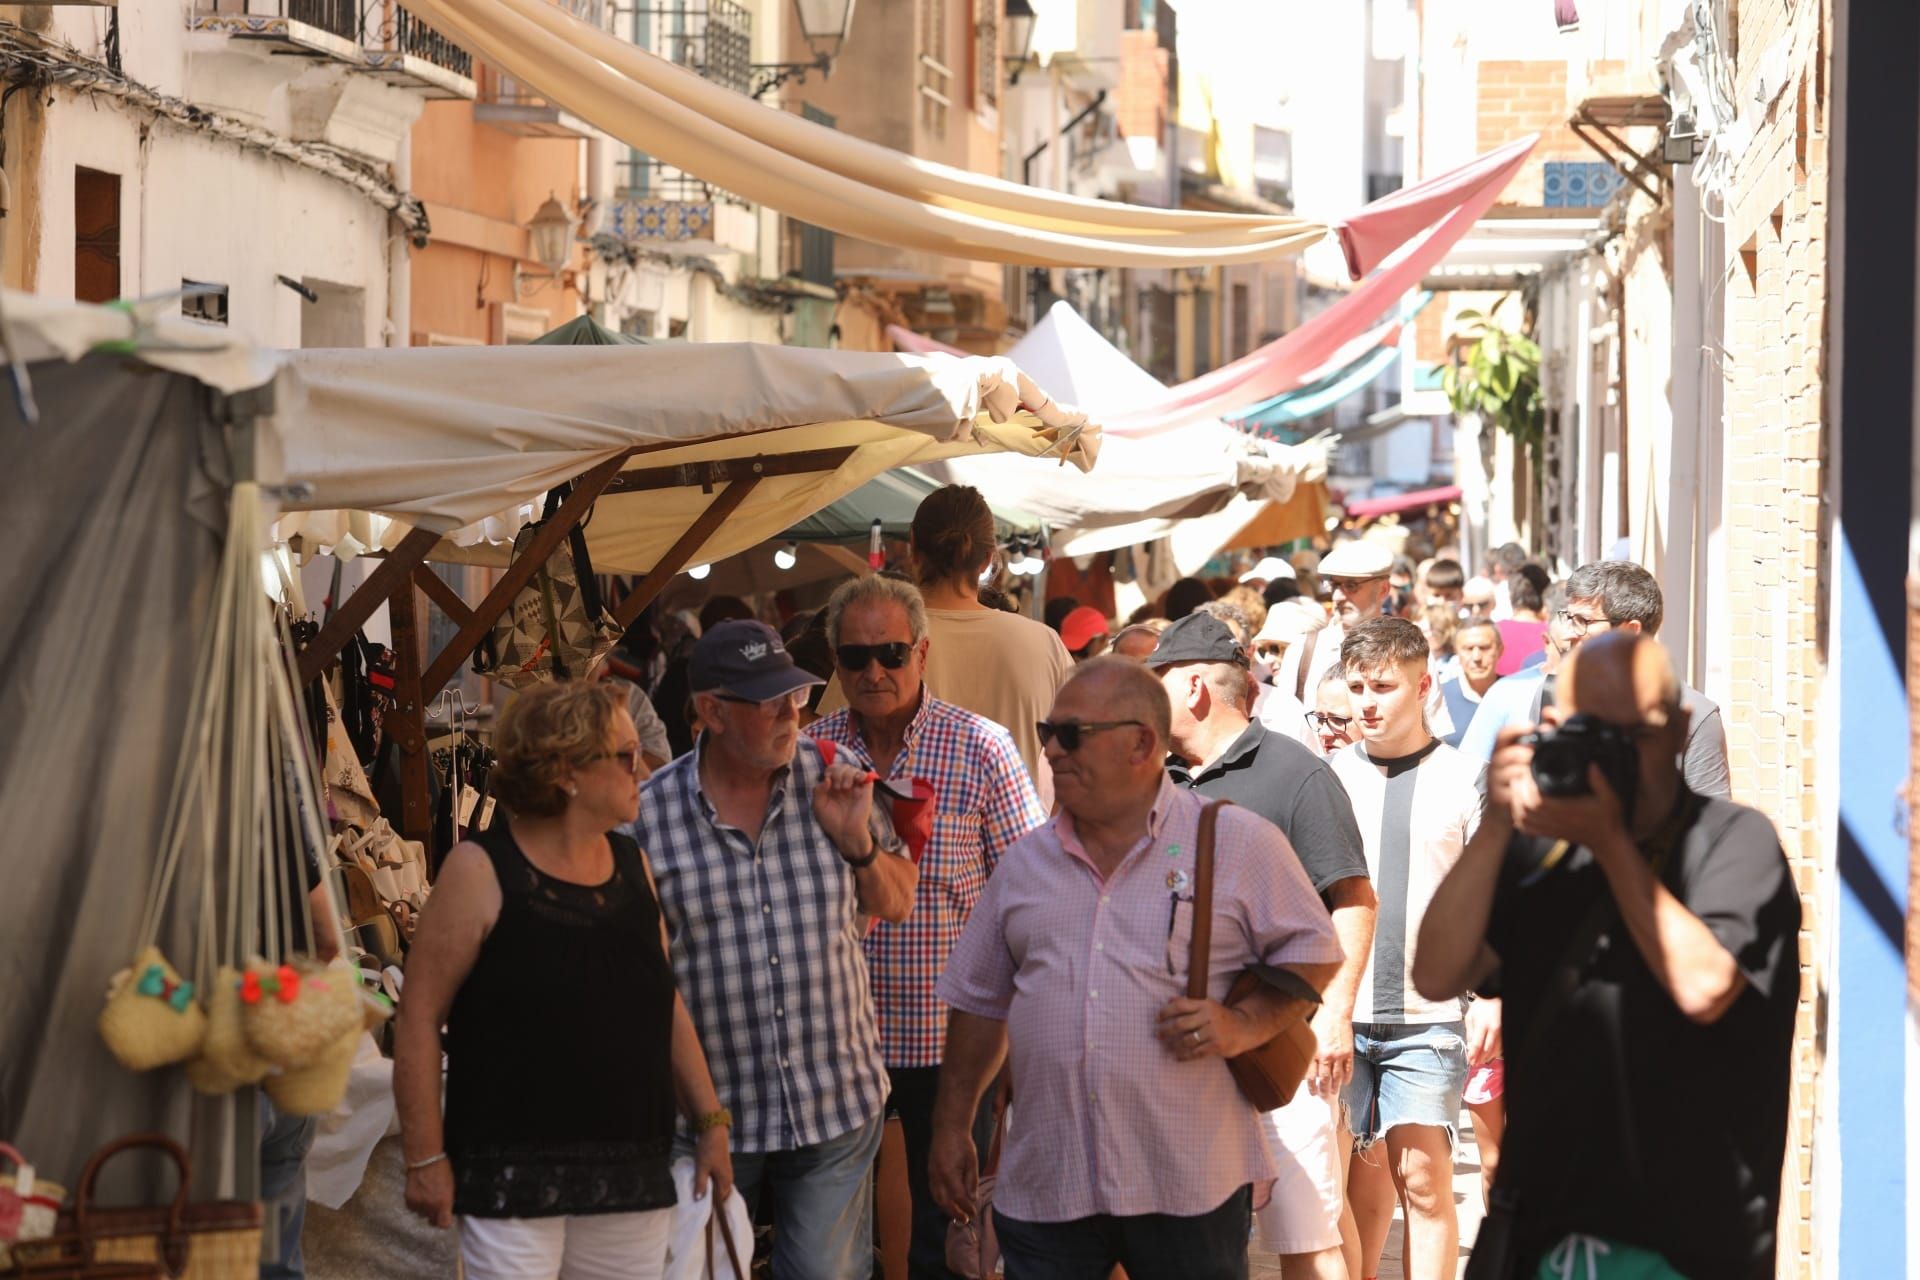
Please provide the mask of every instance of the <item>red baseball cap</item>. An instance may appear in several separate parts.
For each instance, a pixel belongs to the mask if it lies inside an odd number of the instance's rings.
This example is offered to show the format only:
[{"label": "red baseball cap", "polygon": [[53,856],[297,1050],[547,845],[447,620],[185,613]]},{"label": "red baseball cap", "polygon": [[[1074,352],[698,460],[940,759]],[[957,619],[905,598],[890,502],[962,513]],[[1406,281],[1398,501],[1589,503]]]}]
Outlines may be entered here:
[{"label": "red baseball cap", "polygon": [[1108,632],[1109,628],[1108,620],[1096,609],[1090,606],[1082,606],[1073,610],[1062,620],[1060,633],[1065,647],[1071,652],[1077,652],[1086,647],[1093,639]]}]

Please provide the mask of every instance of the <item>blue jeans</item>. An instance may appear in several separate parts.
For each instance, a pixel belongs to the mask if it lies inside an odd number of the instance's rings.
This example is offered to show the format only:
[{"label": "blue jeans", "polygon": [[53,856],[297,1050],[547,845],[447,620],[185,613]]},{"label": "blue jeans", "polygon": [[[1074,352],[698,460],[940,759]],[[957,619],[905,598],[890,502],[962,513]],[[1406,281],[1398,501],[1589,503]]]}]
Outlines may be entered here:
[{"label": "blue jeans", "polygon": [[260,1145],[260,1193],[268,1231],[264,1243],[272,1256],[263,1256],[260,1266],[260,1280],[304,1280],[305,1272],[301,1241],[307,1199],[304,1163],[315,1137],[317,1118],[280,1114],[263,1090],[258,1093]]},{"label": "blue jeans", "polygon": [[1006,1280],[1105,1280],[1115,1265],[1124,1265],[1131,1280],[1245,1280],[1248,1274],[1248,1254],[1251,1225],[1251,1186],[1242,1186],[1214,1211],[1193,1217],[1154,1214],[1123,1217],[1101,1215],[1060,1223],[1031,1223],[1012,1219],[995,1209],[994,1224],[1005,1267]]},{"label": "blue jeans", "polygon": [[1433,1024],[1355,1023],[1353,1076],[1344,1093],[1356,1148],[1364,1150],[1397,1126],[1412,1124],[1445,1128],[1452,1143],[1468,1073],[1463,1022]]},{"label": "blue jeans", "polygon": [[774,1191],[775,1235],[771,1261],[773,1280],[867,1280],[872,1275],[873,1249],[871,1176],[884,1130],[884,1117],[877,1116],[867,1124],[824,1143],[787,1151],[732,1154],[736,1188],[751,1207],[764,1180]]}]

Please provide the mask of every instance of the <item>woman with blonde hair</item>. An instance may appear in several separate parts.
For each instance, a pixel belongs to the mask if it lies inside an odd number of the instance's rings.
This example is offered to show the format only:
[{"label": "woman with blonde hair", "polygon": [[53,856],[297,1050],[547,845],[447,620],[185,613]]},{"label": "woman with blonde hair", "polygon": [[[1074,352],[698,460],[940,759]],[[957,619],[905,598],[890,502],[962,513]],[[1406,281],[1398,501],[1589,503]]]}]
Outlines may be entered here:
[{"label": "woman with blonde hair", "polygon": [[[620,695],[602,683],[544,684],[514,698],[498,721],[490,786],[508,815],[451,849],[415,933],[397,1025],[394,1082],[407,1168],[407,1206],[437,1227],[460,1223],[462,1257],[470,1280],[498,1277],[642,1277],[662,1275],[676,1197],[671,1161],[677,1105],[697,1137],[693,1193],[723,1201],[732,1186],[727,1113],[720,1105],[690,1015],[676,993],[662,917],[645,854],[619,828],[637,818],[644,765],[637,731]],[[443,1024],[446,1108],[441,1110]]]}]

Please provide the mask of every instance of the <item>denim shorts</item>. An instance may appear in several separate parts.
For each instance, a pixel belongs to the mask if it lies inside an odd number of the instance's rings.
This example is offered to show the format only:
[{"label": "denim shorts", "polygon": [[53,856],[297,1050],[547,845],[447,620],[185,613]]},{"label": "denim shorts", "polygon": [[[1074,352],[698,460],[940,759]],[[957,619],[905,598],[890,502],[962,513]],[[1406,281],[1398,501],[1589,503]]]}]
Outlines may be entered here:
[{"label": "denim shorts", "polygon": [[1421,1025],[1358,1023],[1354,1026],[1354,1073],[1345,1095],[1356,1148],[1363,1150],[1399,1125],[1425,1125],[1446,1128],[1451,1144],[1469,1071],[1462,1022]]}]

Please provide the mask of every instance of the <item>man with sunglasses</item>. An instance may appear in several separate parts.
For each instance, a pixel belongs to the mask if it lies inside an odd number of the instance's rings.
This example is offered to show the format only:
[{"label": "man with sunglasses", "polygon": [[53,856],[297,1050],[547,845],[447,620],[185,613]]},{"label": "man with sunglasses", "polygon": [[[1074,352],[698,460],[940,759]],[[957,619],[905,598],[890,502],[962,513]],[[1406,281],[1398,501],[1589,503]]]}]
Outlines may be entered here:
[{"label": "man with sunglasses", "polygon": [[948,1218],[928,1192],[927,1169],[935,1091],[945,1040],[948,1012],[935,993],[936,982],[991,874],[1007,849],[1047,817],[1010,733],[986,718],[934,697],[923,685],[930,644],[925,604],[917,587],[901,580],[875,575],[850,580],[835,591],[827,606],[827,632],[848,706],[817,721],[807,730],[815,740],[834,744],[841,758],[875,774],[892,789],[912,795],[916,779],[931,783],[936,798],[931,836],[921,851],[914,911],[903,923],[880,922],[864,939],[879,1025],[881,1050],[893,1087],[887,1110],[900,1117],[913,1214],[908,1276],[915,1280],[948,1280],[944,1249]]},{"label": "man with sunglasses", "polygon": [[[1312,1020],[1320,1051],[1292,1102],[1266,1115],[1275,1140],[1279,1176],[1270,1202],[1256,1214],[1262,1246],[1281,1256],[1283,1275],[1291,1280],[1345,1280],[1350,1268],[1343,1251],[1343,1225],[1358,1256],[1359,1235],[1347,1210],[1344,1187],[1348,1145],[1339,1111],[1341,1093],[1353,1074],[1353,1001],[1371,949],[1377,900],[1370,882],[1361,835],[1345,790],[1328,764],[1308,748],[1249,718],[1252,682],[1244,651],[1223,620],[1199,612],[1170,626],[1145,664],[1158,674],[1170,700],[1172,745],[1167,771],[1174,781],[1210,799],[1228,799],[1278,826],[1329,912],[1346,957]],[[1295,723],[1305,723],[1295,702]]]},{"label": "man with sunglasses", "polygon": [[1679,685],[1663,650],[1647,636],[1618,626],[1580,646],[1559,675],[1544,742],[1526,724],[1502,729],[1493,761],[1485,820],[1437,891],[1419,937],[1411,976],[1424,998],[1448,1001],[1471,989],[1503,996],[1506,1096],[1511,1118],[1469,1275],[1528,1276],[1573,1268],[1575,1275],[1739,1279],[1772,1275],[1799,983],[1800,893],[1771,823],[1759,811],[1692,791],[1677,765],[1691,728]]},{"label": "man with sunglasses", "polygon": [[[1137,1276],[1226,1280],[1246,1276],[1252,1200],[1276,1175],[1264,1127],[1224,1063],[1307,1015],[1343,954],[1330,918],[1284,838],[1272,824],[1240,806],[1220,810],[1217,823],[1209,999],[1186,998],[1194,903],[1197,834],[1204,801],[1165,776],[1172,713],[1162,683],[1141,664],[1105,656],[1076,668],[1040,729],[1053,770],[1061,810],[1008,851],[979,902],[937,988],[952,1010],[936,1110],[930,1174],[934,1195],[961,1222],[976,1214],[980,1154],[971,1133],[977,1102],[1004,1059],[1010,1063],[1014,1123],[1006,1130],[992,1213],[1009,1277],[1105,1280],[1116,1263]],[[1220,1003],[1237,973],[1265,965],[1271,984],[1232,1010]]]},{"label": "man with sunglasses", "polygon": [[887,1082],[862,942],[867,917],[903,921],[912,911],[919,872],[873,807],[871,778],[857,766],[827,762],[817,745],[799,734],[798,711],[819,679],[796,666],[775,631],[758,621],[736,620],[714,626],[693,646],[687,673],[702,731],[692,749],[652,776],[631,832],[650,856],[671,940],[674,975],[705,1047],[721,1101],[732,1113],[736,1186],[751,1202],[764,1180],[774,1186],[777,1218],[772,1273],[781,1280],[859,1280],[872,1274],[870,1171],[882,1137]]},{"label": "man with sunglasses", "polygon": [[[1591,637],[1617,630],[1657,637],[1664,615],[1663,595],[1656,579],[1645,569],[1629,561],[1593,561],[1575,570],[1566,582],[1567,602],[1549,618],[1548,645],[1570,655]],[[1538,723],[1553,697],[1553,680],[1545,669],[1531,669],[1504,678],[1488,694],[1460,742],[1460,751],[1484,763],[1491,760],[1500,731],[1511,726]],[[1689,712],[1689,728],[1680,757],[1687,785],[1695,794],[1728,797],[1732,793],[1724,723],[1718,706],[1698,690],[1680,685],[1682,703]]]}]

